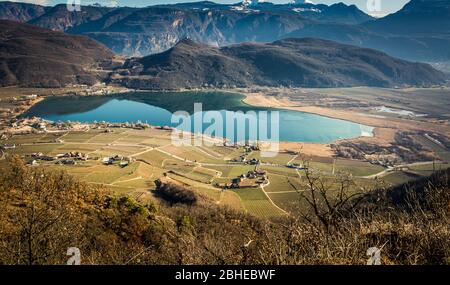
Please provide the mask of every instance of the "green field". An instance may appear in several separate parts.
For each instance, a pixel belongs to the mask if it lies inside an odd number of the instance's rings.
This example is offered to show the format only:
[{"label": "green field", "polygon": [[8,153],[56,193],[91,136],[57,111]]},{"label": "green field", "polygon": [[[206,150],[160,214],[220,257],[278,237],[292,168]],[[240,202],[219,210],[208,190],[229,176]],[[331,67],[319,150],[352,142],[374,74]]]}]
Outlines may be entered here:
[{"label": "green field", "polygon": [[273,157],[265,157],[260,155],[262,154],[258,151],[254,151],[246,158],[250,159],[255,158],[259,160],[263,163],[274,164],[281,165],[285,165],[290,161],[297,157],[296,156],[296,155],[281,153],[277,154]]},{"label": "green field", "polygon": [[310,168],[314,170],[318,170],[326,174],[332,174],[334,168],[334,174],[342,173],[346,173],[355,176],[361,176],[359,177],[369,176],[383,171],[385,168],[381,166],[372,164],[367,162],[354,160],[345,160],[339,159],[335,161],[335,162],[333,167],[333,163],[329,163],[319,162],[312,161],[308,163]]},{"label": "green field", "polygon": [[151,151],[146,152],[136,156],[136,159],[141,159],[148,163],[153,165],[162,166],[164,161],[171,160],[173,160],[174,159],[170,156],[159,151],[155,150],[151,150]]},{"label": "green field", "polygon": [[268,193],[269,197],[271,198],[273,202],[283,209],[289,212],[296,212],[299,210],[300,200],[300,195],[296,192],[291,192],[287,193]]},{"label": "green field", "polygon": [[304,189],[301,185],[300,179],[297,177],[284,176],[270,173],[269,172],[268,177],[270,184],[264,188],[267,193],[276,192],[290,192],[288,191],[295,192]]},{"label": "green field", "polygon": [[263,192],[261,188],[250,188],[246,189],[238,189],[232,190],[238,194],[242,201],[244,208],[250,213],[262,217],[268,218],[283,215],[284,213],[277,208],[271,203]]},{"label": "green field", "polygon": [[259,169],[264,170],[270,173],[287,176],[298,177],[298,174],[296,170],[285,166],[271,166],[263,165],[259,167]]},{"label": "green field", "polygon": [[96,132],[91,132],[93,131],[89,132],[72,132],[65,135],[61,138],[64,142],[85,142],[91,139],[97,135],[99,134]]},{"label": "green field", "polygon": [[393,185],[398,185],[403,184],[416,179],[418,178],[417,176],[402,172],[395,172],[389,174],[384,177],[383,178],[384,181]]},{"label": "green field", "polygon": [[449,168],[450,166],[450,164],[446,163],[437,162],[435,163],[433,165],[433,163],[421,165],[417,165],[409,167],[410,169],[411,170],[425,176],[429,176],[430,175],[435,171],[443,170]]},{"label": "green field", "polygon": [[62,144],[48,144],[44,143],[46,144],[41,144],[23,145],[19,146],[14,149],[10,150],[11,153],[15,153],[21,155],[29,154],[34,153],[41,152],[46,155],[52,152],[62,146]]},{"label": "green field", "polygon": [[255,169],[255,166],[247,165],[235,165],[231,164],[228,166],[207,166],[208,168],[216,170],[222,172],[222,176],[221,177],[231,178],[235,178],[250,171]]}]

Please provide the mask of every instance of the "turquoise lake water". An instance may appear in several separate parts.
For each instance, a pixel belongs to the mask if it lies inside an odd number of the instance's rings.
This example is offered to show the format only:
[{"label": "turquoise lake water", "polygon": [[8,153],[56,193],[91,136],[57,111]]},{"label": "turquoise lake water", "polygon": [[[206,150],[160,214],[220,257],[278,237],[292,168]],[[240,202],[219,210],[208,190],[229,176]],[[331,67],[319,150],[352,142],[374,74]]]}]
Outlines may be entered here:
[{"label": "turquoise lake water", "polygon": [[[209,111],[219,111],[223,118],[223,130],[230,126],[230,121],[226,123],[226,117],[236,111],[248,112],[252,111],[256,112],[256,118],[260,118],[259,124],[269,126],[274,117],[272,112],[279,111],[279,122],[273,126],[278,127],[279,139],[281,141],[327,143],[340,139],[362,136],[371,136],[373,131],[372,127],[350,122],[302,112],[253,107],[242,103],[243,96],[239,94],[216,92],[157,92],[139,92],[104,96],[75,96],[53,97],[46,99],[35,105],[24,115],[29,116],[38,116],[51,121],[68,121],[91,122],[97,121],[118,122],[142,122],[157,126],[167,126],[176,127],[180,124],[171,120],[172,114],[177,111],[186,111],[192,120],[191,127],[177,127],[189,131],[195,131],[192,129],[194,118],[194,103],[203,103],[202,110],[201,117]],[[224,132],[224,136],[231,140],[236,140],[236,130],[233,134]],[[245,137],[256,128],[250,128],[247,121],[245,128]],[[266,111],[269,119],[263,120],[260,111]],[[212,124],[204,122],[201,127],[203,131]],[[268,138],[273,133],[269,127]],[[236,129],[238,123],[234,122]]]}]

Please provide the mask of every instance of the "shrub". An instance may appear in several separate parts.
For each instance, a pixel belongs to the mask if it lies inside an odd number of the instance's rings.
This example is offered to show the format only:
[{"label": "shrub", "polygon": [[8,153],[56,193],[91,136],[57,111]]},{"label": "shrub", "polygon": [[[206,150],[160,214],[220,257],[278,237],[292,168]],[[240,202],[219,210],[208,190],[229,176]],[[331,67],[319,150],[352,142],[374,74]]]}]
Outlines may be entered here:
[{"label": "shrub", "polygon": [[155,181],[156,187],[156,195],[163,199],[171,205],[179,203],[189,205],[193,205],[197,202],[197,198],[196,194],[192,191],[175,184],[169,183],[164,183],[159,179]]}]

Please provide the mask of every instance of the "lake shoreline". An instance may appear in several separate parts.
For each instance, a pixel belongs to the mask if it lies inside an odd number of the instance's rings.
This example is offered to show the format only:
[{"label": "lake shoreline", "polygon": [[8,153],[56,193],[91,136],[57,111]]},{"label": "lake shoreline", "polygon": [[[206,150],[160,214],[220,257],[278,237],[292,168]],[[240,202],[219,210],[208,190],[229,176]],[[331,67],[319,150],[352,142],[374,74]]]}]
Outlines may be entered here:
[{"label": "lake shoreline", "polygon": [[[303,92],[303,89],[289,90],[283,90],[271,88],[261,89],[238,88],[236,89],[209,89],[187,90],[167,91],[167,93],[196,92],[215,92],[239,94],[245,97],[240,101],[244,106],[272,108],[283,110],[288,110],[317,115],[333,119],[341,120],[373,127],[372,136],[360,136],[351,138],[332,140],[334,141],[326,143],[314,142],[300,142],[280,141],[280,150],[293,151],[301,151],[307,154],[318,156],[330,157],[336,155],[330,145],[348,141],[357,143],[368,142],[381,146],[392,143],[397,132],[420,129],[423,130],[430,125],[432,130],[435,125],[424,123],[416,123],[410,120],[402,120],[396,119],[393,123],[391,118],[378,118],[372,117],[366,114],[362,114],[348,108],[343,109],[325,108],[322,106],[306,106],[301,105],[302,101],[297,101],[293,102],[283,97],[283,93],[296,92]],[[118,92],[125,95],[130,92],[143,93],[161,93],[161,91],[137,90],[130,89],[123,92]],[[69,96],[74,94],[67,93],[42,96],[44,98]],[[109,96],[113,93],[102,95],[82,95],[83,97],[98,96]]]},{"label": "lake shoreline", "polygon": [[[312,142],[280,141],[280,151],[301,151],[306,154],[315,156],[330,157],[334,155],[332,150],[330,144],[336,143],[342,140],[357,139],[362,136],[357,137],[352,137],[344,139],[339,139],[326,143],[316,142]],[[203,90],[186,90],[170,91],[171,93],[192,92],[213,92],[232,93],[242,95],[243,97],[241,101],[243,105],[250,107],[268,107],[283,110],[290,110],[282,106],[259,106],[253,102],[248,102],[248,94],[246,90],[238,89],[229,89],[227,90],[215,89]],[[18,116],[25,114],[28,110],[43,100],[54,97],[79,96],[82,97],[95,97],[114,96],[115,94],[111,94],[96,95],[92,94],[88,95],[75,95],[72,93],[68,93],[64,94],[59,94],[42,96],[31,105],[23,112],[22,111]],[[323,115],[319,113],[294,110],[295,111],[303,113],[307,113],[325,117],[333,119],[337,119],[359,124],[359,122],[343,119],[339,117]],[[131,90],[131,89],[117,94],[124,94],[132,92],[141,93],[152,93],[152,91],[145,90]],[[155,93],[161,93],[161,91],[153,91]],[[374,137],[376,132],[371,132]]]}]

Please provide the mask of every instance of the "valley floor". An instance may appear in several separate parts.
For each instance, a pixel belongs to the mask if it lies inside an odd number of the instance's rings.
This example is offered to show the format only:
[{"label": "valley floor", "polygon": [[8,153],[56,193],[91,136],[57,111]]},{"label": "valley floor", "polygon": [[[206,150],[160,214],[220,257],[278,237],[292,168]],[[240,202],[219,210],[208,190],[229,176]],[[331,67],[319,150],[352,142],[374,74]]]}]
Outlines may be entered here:
[{"label": "valley floor", "polygon": [[[378,90],[357,89],[341,90],[273,90],[246,91],[248,104],[304,111],[365,124],[376,127],[374,137],[339,141],[331,144],[282,143],[280,153],[271,158],[262,157],[258,149],[250,150],[243,147],[219,146],[192,146],[176,147],[171,144],[170,131],[150,127],[142,130],[94,125],[74,128],[38,131],[28,134],[16,134],[4,137],[0,142],[3,146],[0,162],[9,154],[18,154],[25,158],[32,167],[43,167],[64,171],[88,183],[105,185],[119,195],[127,194],[139,201],[155,200],[152,192],[155,188],[154,180],[162,178],[181,184],[220,204],[243,210],[260,217],[270,218],[285,215],[299,210],[299,193],[306,191],[305,168],[319,173],[331,183],[335,177],[344,173],[352,176],[355,182],[354,191],[367,191],[386,184],[397,185],[422,176],[428,176],[434,171],[448,167],[449,154],[447,139],[450,133],[447,114],[441,114],[439,118],[420,104],[414,109],[407,105],[410,112],[428,113],[427,117],[414,117],[409,112],[407,116],[387,112],[380,114],[376,109],[382,101],[386,108],[395,108],[403,103],[388,104],[387,98],[393,98]],[[362,93],[379,92],[380,102],[368,102],[352,93]],[[351,106],[343,106],[338,104],[352,100],[359,101]],[[443,89],[444,99],[450,101],[450,91]],[[439,92],[435,90],[395,91],[400,92]],[[339,92],[349,94],[351,100],[345,100]],[[111,163],[105,163],[103,158],[111,158]],[[326,94],[315,96],[318,91]],[[253,158],[258,164],[250,164]],[[3,95],[1,103],[6,101]]]}]

